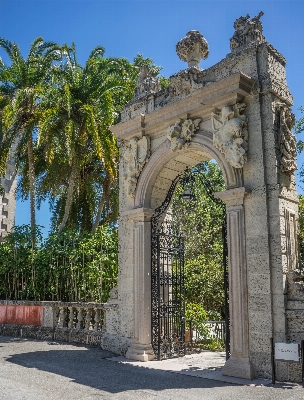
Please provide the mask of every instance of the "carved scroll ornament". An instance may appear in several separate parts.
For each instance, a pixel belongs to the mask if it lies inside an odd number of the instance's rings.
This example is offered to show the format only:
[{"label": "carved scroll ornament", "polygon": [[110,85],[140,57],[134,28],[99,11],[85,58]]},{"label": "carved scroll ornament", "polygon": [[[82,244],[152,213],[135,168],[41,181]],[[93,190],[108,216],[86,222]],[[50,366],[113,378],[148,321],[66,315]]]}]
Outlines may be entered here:
[{"label": "carved scroll ornament", "polygon": [[214,131],[213,140],[214,146],[220,150],[225,155],[225,159],[235,168],[243,168],[247,160],[248,137],[247,124],[247,117],[243,114],[246,104],[244,103],[239,103],[232,106],[224,106],[221,111],[213,113],[211,118],[213,131]]},{"label": "carved scroll ornament", "polygon": [[297,170],[296,159],[296,137],[292,132],[295,122],[295,115],[291,111],[290,107],[283,103],[276,103],[276,109],[279,113],[279,139],[280,161],[280,167],[281,171],[287,175],[291,175]]},{"label": "carved scroll ornament", "polygon": [[150,155],[150,139],[148,136],[144,136],[141,138],[133,138],[129,141],[125,141],[123,140],[119,141],[119,145],[121,157],[122,167],[122,177],[126,185],[127,189],[127,193],[129,197],[133,198],[135,194],[138,178],[142,170]]},{"label": "carved scroll ornament", "polygon": [[193,135],[199,128],[199,124],[202,119],[185,119],[187,120],[178,119],[173,125],[169,127],[167,137],[171,143],[171,150],[173,151],[188,147]]}]

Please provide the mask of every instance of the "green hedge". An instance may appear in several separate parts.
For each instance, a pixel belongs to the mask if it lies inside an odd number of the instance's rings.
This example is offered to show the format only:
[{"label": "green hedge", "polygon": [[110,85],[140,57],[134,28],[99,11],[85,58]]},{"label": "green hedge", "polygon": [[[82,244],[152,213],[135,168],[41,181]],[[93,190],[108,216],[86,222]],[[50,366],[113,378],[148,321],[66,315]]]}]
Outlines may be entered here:
[{"label": "green hedge", "polygon": [[112,287],[116,286],[118,270],[117,249],[117,228],[100,226],[95,234],[89,233],[81,234],[71,231],[65,231],[59,234],[51,234],[46,240],[42,240],[40,227],[36,227],[36,246],[32,245],[31,236],[31,228],[27,225],[14,227],[14,232],[9,234],[0,245],[0,298],[12,300],[37,300],[42,301],[46,300],[61,301],[83,301],[106,302]]}]

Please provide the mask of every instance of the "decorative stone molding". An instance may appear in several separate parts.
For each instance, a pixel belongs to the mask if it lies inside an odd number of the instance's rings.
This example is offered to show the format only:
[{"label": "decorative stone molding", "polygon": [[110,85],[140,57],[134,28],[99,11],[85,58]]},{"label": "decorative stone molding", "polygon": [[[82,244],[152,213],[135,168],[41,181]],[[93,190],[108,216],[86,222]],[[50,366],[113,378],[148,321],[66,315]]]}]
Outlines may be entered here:
[{"label": "decorative stone molding", "polygon": [[194,133],[199,129],[199,125],[202,119],[185,119],[187,120],[178,119],[173,125],[169,127],[169,130],[167,136],[171,143],[171,150],[173,151],[188,147]]},{"label": "decorative stone molding", "polygon": [[298,262],[298,257],[297,228],[297,224],[296,213],[292,210],[285,208],[284,212],[285,216],[285,223],[286,245],[287,272],[295,270],[299,267]]},{"label": "decorative stone molding", "polygon": [[126,183],[127,187],[127,193],[129,197],[133,198],[135,193],[138,178],[142,170],[150,155],[150,138],[147,136],[143,136],[144,137],[140,138],[135,137],[128,141],[123,140],[119,140],[118,145],[119,145],[122,163],[122,175],[123,179]]},{"label": "decorative stone molding", "polygon": [[221,111],[214,112],[211,117],[213,132],[214,130],[213,142],[214,146],[220,150],[225,155],[225,159],[235,168],[243,168],[247,160],[248,139],[247,122],[247,117],[243,114],[246,104],[244,103],[238,103],[233,106],[224,106]]},{"label": "decorative stone molding", "polygon": [[156,68],[152,68],[148,66],[144,65],[140,67],[139,68],[139,74],[137,78],[137,85],[135,89],[135,97],[139,97],[143,95],[148,95],[146,94],[154,93],[160,90],[160,85],[158,77],[157,79],[158,72]]},{"label": "decorative stone molding", "polygon": [[199,64],[201,59],[205,59],[209,56],[208,42],[200,32],[196,30],[192,30],[187,33],[185,38],[181,39],[176,46],[176,51],[180,59],[188,63],[188,67],[195,67],[199,68]]},{"label": "decorative stone molding", "polygon": [[258,15],[250,20],[250,15],[248,14],[244,17],[239,17],[234,23],[235,32],[233,36],[230,40],[230,49],[233,51],[239,48],[247,45],[251,43],[257,43],[259,44],[264,42],[266,40],[262,34],[263,27],[259,19],[265,14],[261,11]]},{"label": "decorative stone molding", "polygon": [[169,96],[172,98],[177,97],[184,97],[189,95],[192,91],[202,87],[206,86],[206,84],[198,84],[197,80],[200,69],[196,67],[192,67],[185,70],[179,72],[175,74],[170,77]]},{"label": "decorative stone molding", "polygon": [[280,167],[281,171],[287,175],[291,176],[297,170],[296,159],[296,136],[292,133],[292,129],[295,123],[295,116],[287,105],[283,103],[276,103],[276,109],[279,114],[279,140],[280,162]]}]

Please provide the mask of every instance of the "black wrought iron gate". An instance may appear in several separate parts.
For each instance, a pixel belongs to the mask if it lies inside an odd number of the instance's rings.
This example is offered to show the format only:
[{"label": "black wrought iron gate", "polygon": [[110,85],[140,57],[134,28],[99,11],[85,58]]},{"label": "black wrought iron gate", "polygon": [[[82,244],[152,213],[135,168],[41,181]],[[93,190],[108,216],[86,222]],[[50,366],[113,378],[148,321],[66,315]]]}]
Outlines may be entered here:
[{"label": "black wrought iron gate", "polygon": [[185,354],[185,314],[184,291],[184,239],[174,228],[170,219],[170,214],[167,213],[175,188],[179,181],[179,175],[172,184],[164,202],[156,211],[152,219],[152,225],[151,262],[152,322],[152,344],[155,354],[159,360]]},{"label": "black wrought iron gate", "polygon": [[[156,209],[151,221],[152,230],[151,235],[151,289],[152,311],[152,346],[157,359],[160,360],[176,356],[182,356],[186,354],[185,330],[186,321],[185,314],[184,264],[184,239],[172,221],[171,215],[168,211],[173,195],[177,185],[185,176],[178,175],[172,183],[165,200],[161,206]],[[223,223],[222,231],[223,249],[224,282],[225,302],[225,338],[226,358],[229,359],[229,344],[230,346],[229,324],[228,279],[227,258],[228,257],[226,223]],[[209,196],[214,200],[213,194],[209,193]],[[210,187],[206,186],[206,191],[210,191]]]}]

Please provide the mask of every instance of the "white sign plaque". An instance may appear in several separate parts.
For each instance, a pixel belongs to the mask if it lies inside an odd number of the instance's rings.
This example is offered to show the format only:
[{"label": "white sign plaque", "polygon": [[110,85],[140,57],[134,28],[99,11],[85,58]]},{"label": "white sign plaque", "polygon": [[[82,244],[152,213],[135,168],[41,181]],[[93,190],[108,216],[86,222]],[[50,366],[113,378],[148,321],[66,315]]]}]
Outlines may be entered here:
[{"label": "white sign plaque", "polygon": [[279,361],[290,361],[299,362],[299,357],[300,359],[299,352],[299,346],[298,344],[290,343],[275,343],[275,359]]}]

